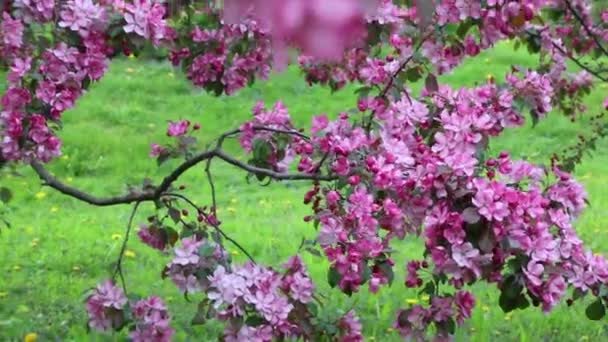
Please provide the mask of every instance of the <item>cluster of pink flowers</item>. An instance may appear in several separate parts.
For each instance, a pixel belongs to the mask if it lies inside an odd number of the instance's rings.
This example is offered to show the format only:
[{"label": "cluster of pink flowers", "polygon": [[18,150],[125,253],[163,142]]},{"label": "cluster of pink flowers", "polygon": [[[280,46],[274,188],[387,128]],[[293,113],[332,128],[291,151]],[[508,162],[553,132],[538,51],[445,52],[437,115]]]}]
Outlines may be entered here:
[{"label": "cluster of pink flowers", "polygon": [[169,277],[180,290],[185,293],[193,293],[207,290],[209,286],[209,281],[205,275],[213,273],[218,266],[226,263],[229,257],[226,251],[215,243],[206,239],[199,239],[195,236],[181,239],[181,246],[175,247],[173,260],[166,265],[163,274]]},{"label": "cluster of pink flowers", "polygon": [[131,314],[134,319],[134,328],[129,336],[135,342],[153,341],[162,342],[170,342],[174,331],[170,326],[170,317],[166,306],[160,298],[156,297],[152,297],[132,303],[129,303],[122,289],[114,285],[110,280],[100,283],[86,301],[86,307],[89,318],[89,325],[91,328],[101,332],[107,332],[121,329],[131,323],[128,318],[127,312],[128,308],[127,303],[131,308]]},{"label": "cluster of pink flowers", "polygon": [[[225,340],[243,341],[252,339],[263,341],[270,341],[274,338],[295,338],[305,333],[299,326],[300,322],[296,320],[292,321],[290,315],[295,305],[305,304],[312,301],[314,286],[300,258],[296,256],[291,258],[284,266],[286,273],[282,275],[272,270],[250,263],[235,267],[229,273],[223,266],[219,266],[209,278],[210,284],[208,296],[217,312],[218,319],[228,321],[225,332]],[[263,323],[253,326],[241,324],[250,311],[261,317]]]},{"label": "cluster of pink flowers", "polygon": [[[572,225],[584,208],[586,195],[582,186],[557,167],[547,168],[512,159],[507,152],[487,159],[488,142],[506,128],[524,124],[521,102],[532,108],[534,119],[546,116],[554,107],[583,112],[582,96],[592,85],[590,73],[568,74],[565,58],[589,53],[598,47],[586,30],[608,38],[607,25],[593,25],[589,7],[582,0],[574,3],[587,30],[568,16],[558,24],[542,24],[534,18],[546,7],[568,10],[555,1],[455,0],[440,1],[432,14],[421,0],[418,7],[399,7],[389,0],[375,1],[355,0],[225,1],[225,24],[214,8],[203,25],[176,31],[168,25],[166,6],[154,0],[69,0],[56,9],[54,1],[14,0],[13,11],[1,14],[0,55],[10,69],[8,90],[2,95],[0,161],[49,161],[60,154],[61,142],[50,127],[85,93],[88,84],[103,77],[110,57],[119,49],[137,48],[144,39],[156,45],[172,40],[171,63],[180,64],[193,84],[213,93],[230,95],[259,78],[267,78],[271,65],[280,66],[287,60],[286,46],[296,46],[304,53],[298,59],[309,83],[327,84],[334,90],[358,81],[362,85],[356,111],[340,113],[333,121],[323,114],[313,118],[310,139],[294,127],[286,107],[279,101],[269,110],[260,101],[253,109],[253,118],[240,127],[240,142],[255,167],[286,173],[294,160],[300,173],[336,176],[337,182],[315,182],[303,199],[314,211],[306,220],[319,224],[318,244],[331,264],[328,281],[350,295],[367,284],[372,293],[394,281],[392,241],[414,234],[424,238],[425,257],[407,262],[406,288],[450,286],[458,289],[452,296],[432,291],[428,307],[417,305],[399,312],[394,326],[405,338],[424,339],[429,326],[434,323],[438,338],[446,338],[470,316],[475,301],[471,293],[459,289],[480,280],[496,284],[509,302],[531,301],[549,312],[564,296],[568,287],[597,296],[608,281],[608,262],[584,248]],[[226,322],[224,338],[229,341],[286,339],[313,336],[301,322],[310,319],[314,286],[300,258],[292,257],[281,272],[255,264],[232,265],[226,249],[198,233],[181,239],[163,273],[184,293],[206,292],[214,318]],[[98,286],[86,302],[90,326],[101,331],[117,330],[128,324],[127,304],[133,308],[131,339],[168,341],[173,336],[166,305],[156,297],[129,304],[122,290],[109,281]],[[457,89],[438,84],[434,74],[448,73],[468,58],[509,37],[542,52],[539,70],[514,68],[501,85],[492,80],[474,87]],[[189,134],[201,127],[184,120],[169,123],[167,135],[179,141],[176,148],[153,144],[150,155],[161,160],[168,156],[188,155],[196,140]],[[48,25],[56,21],[57,43],[41,51],[25,40],[35,23]],[[137,234],[143,243],[162,252],[179,238],[151,225],[142,227]],[[362,326],[352,310],[338,320],[336,337],[343,341],[362,341]],[[417,97],[403,83],[425,78],[425,87]]]},{"label": "cluster of pink flowers", "polygon": [[167,307],[163,301],[157,297],[150,297],[136,302],[132,308],[133,316],[135,320],[135,328],[129,335],[133,342],[147,342],[151,341],[160,342],[171,342],[174,331],[170,326],[170,318]]},{"label": "cluster of pink flowers", "polygon": [[175,37],[175,33],[173,29],[167,25],[165,18],[166,12],[165,5],[159,2],[151,0],[135,0],[131,3],[124,5],[124,17],[126,24],[123,30],[128,33],[132,33],[151,41],[157,46],[164,40],[170,40]]},{"label": "cluster of pink flowers", "polygon": [[22,17],[24,22],[28,24],[34,22],[45,23],[50,21],[54,18],[55,12],[55,0],[15,0],[14,5],[20,17]]},{"label": "cluster of pink flowers", "polygon": [[64,27],[79,33],[83,37],[88,37],[90,29],[96,32],[102,32],[107,24],[108,21],[107,14],[104,7],[96,4],[91,0],[69,0],[60,13],[61,21],[58,22],[59,27]]},{"label": "cluster of pink flowers", "polygon": [[121,328],[125,320],[123,309],[127,303],[127,299],[122,289],[116,286],[109,280],[100,284],[89,297],[86,302],[86,306],[89,317],[89,326],[94,329],[100,331],[108,331]]},{"label": "cluster of pink flowers", "polygon": [[454,296],[437,296],[433,297],[428,308],[419,305],[415,305],[405,310],[400,311],[397,315],[397,319],[394,323],[394,327],[403,338],[419,341],[425,341],[429,325],[434,323],[437,329],[436,336],[436,340],[449,340],[449,336],[454,332],[450,331],[450,322],[460,325],[471,316],[472,310],[475,305],[475,300],[471,293],[464,291],[457,291]]},{"label": "cluster of pink flowers", "polygon": [[246,86],[256,78],[264,79],[268,77],[272,61],[270,41],[266,31],[258,26],[254,20],[247,20],[237,25],[222,25],[218,28],[207,28],[195,27],[190,33],[190,40],[189,45],[173,50],[169,58],[174,65],[179,65],[183,60],[187,60],[187,77],[195,85],[220,94],[224,92],[229,95]]},{"label": "cluster of pink flowers", "polygon": [[[267,154],[258,157],[264,158],[264,160],[260,160],[260,166],[266,166],[277,171],[283,172],[287,170],[288,165],[292,162],[295,154],[291,148],[275,134],[277,130],[285,132],[296,132],[293,127],[289,113],[287,109],[281,101],[276,102],[272,109],[266,109],[263,101],[258,101],[252,109],[253,115],[253,119],[242,124],[240,128],[241,133],[239,141],[244,150],[248,153],[255,153],[255,143],[264,145],[267,149]],[[296,137],[294,142],[301,142],[300,138]],[[287,133],[283,138],[292,139]]]},{"label": "cluster of pink flowers", "polygon": [[230,0],[225,2],[225,19],[230,23],[238,23],[243,16],[252,13],[259,22],[271,32],[273,41],[273,52],[275,60],[284,65],[287,59],[287,44],[293,44],[306,54],[310,54],[322,59],[339,59],[345,49],[360,41],[365,32],[365,17],[368,13],[372,14],[375,8],[374,0],[338,0],[330,2],[319,0],[264,1],[260,0],[253,1],[235,0]]}]

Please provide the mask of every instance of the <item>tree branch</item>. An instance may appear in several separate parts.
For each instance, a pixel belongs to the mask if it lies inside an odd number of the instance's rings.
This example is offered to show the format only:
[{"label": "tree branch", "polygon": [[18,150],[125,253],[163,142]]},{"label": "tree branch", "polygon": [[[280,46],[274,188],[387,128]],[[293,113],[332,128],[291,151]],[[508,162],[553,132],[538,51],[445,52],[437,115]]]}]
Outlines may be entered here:
[{"label": "tree branch", "polygon": [[215,156],[234,166],[251,173],[264,175],[276,180],[301,180],[324,181],[333,181],[340,177],[336,175],[325,175],[301,173],[292,174],[286,173],[280,173],[272,170],[256,167],[245,163],[227,154],[223,150],[219,149],[215,151]]},{"label": "tree branch", "polygon": [[230,242],[245,254],[252,263],[256,264],[255,260],[247,250],[243,247],[235,240],[229,236],[220,228],[218,224],[214,223],[217,221],[210,220],[207,214],[202,210],[192,201],[187,197],[181,194],[175,193],[168,193],[164,195],[181,199],[190,205],[196,210],[198,214],[203,215],[208,223],[223,237]]},{"label": "tree branch", "polygon": [[[588,72],[595,77],[600,80],[604,82],[608,82],[608,78],[605,77],[600,74],[602,72],[601,70],[597,71],[591,68],[583,63],[578,59],[563,49],[557,44],[554,41],[552,44],[554,48],[560,52],[563,56],[569,59],[582,69]],[[525,32],[529,35],[538,38],[541,36],[537,33],[526,30]]]},{"label": "tree branch", "polygon": [[30,164],[32,168],[46,185],[66,195],[95,206],[108,206],[138,202],[142,202],[157,201],[171,186],[181,175],[199,163],[206,160],[210,160],[215,157],[223,160],[232,165],[249,172],[264,175],[276,180],[300,180],[323,181],[330,181],[338,179],[338,175],[326,175],[298,173],[293,174],[285,173],[281,173],[268,169],[261,168],[249,165],[227,154],[220,148],[203,152],[182,163],[167,176],[162,181],[158,186],[149,189],[137,190],[121,195],[110,197],[98,197],[66,184],[62,182],[54,176],[39,162],[33,162]]},{"label": "tree branch", "polygon": [[608,56],[608,50],[605,49],[601,43],[601,42],[597,36],[587,25],[584,21],[584,20],[580,15],[574,8],[573,4],[568,0],[564,0],[565,3],[568,8],[568,9],[575,17],[589,36],[592,40],[593,39],[597,46],[603,53],[606,56]]}]

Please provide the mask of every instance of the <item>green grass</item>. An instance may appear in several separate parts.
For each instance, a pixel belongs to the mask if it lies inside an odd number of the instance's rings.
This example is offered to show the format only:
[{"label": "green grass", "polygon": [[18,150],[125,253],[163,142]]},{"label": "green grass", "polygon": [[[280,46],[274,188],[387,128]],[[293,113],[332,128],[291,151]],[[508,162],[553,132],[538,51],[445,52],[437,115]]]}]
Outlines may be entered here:
[{"label": "green grass", "polygon": [[[334,114],[352,108],[356,102],[351,88],[332,95],[327,89],[307,86],[296,70],[289,70],[232,97],[214,98],[192,88],[182,76],[168,65],[128,60],[114,61],[109,74],[89,91],[74,109],[65,114],[65,127],[61,134],[65,144],[65,155],[48,166],[57,176],[73,185],[99,195],[122,193],[127,184],[137,184],[147,176],[157,181],[176,164],[171,162],[159,168],[147,156],[150,142],[165,142],[166,120],[188,119],[203,123],[198,137],[207,143],[225,130],[235,128],[250,115],[250,108],[258,98],[269,104],[282,98],[298,125],[308,125],[311,115],[321,113]],[[92,207],[43,187],[30,170],[22,169],[24,177],[1,178],[16,194],[10,218],[13,227],[0,232],[0,340],[21,340],[27,332],[37,332],[42,340],[113,340],[121,337],[87,335],[83,292],[108,276],[118,253],[130,208],[126,206],[103,208]],[[259,260],[276,266],[296,250],[302,237],[315,238],[315,229],[301,219],[310,212],[301,202],[307,184],[283,183],[263,187],[245,183],[245,174],[217,160],[213,166],[219,198],[220,215],[225,231],[238,240]],[[577,303],[571,309],[562,304],[547,316],[535,308],[506,315],[497,307],[498,291],[492,286],[476,285],[473,289],[479,299],[473,317],[457,334],[458,340],[488,341],[493,340],[549,341],[608,340],[605,322],[590,322],[584,316],[585,303]],[[380,341],[397,340],[396,334],[389,332],[395,311],[416,299],[416,294],[402,286],[404,262],[420,254],[421,242],[412,238],[398,245],[398,274],[393,288],[382,288],[378,295],[369,295],[366,289],[350,299],[324,284],[327,263],[308,255],[304,258],[322,291],[329,299],[329,311],[355,306],[363,319],[366,337]],[[173,326],[179,331],[176,340],[214,340],[219,330],[215,324],[191,328],[189,322],[197,305],[186,302],[171,283],[160,279],[161,268],[171,257],[151,250],[133,238],[127,247],[135,256],[126,258],[126,275],[130,293],[158,294],[167,299],[175,316]],[[534,128],[528,126],[508,131],[491,145],[492,151],[509,150],[515,156],[546,162],[549,154],[575,142],[577,132],[587,131],[588,119],[572,124],[557,112]],[[586,158],[576,173],[588,189],[591,205],[576,225],[581,237],[593,251],[606,253],[608,196],[605,191],[607,181],[608,143],[603,140],[594,156]],[[453,85],[472,85],[490,73],[501,79],[512,63],[532,65],[535,59],[514,52],[503,46],[466,63],[456,74],[443,78]],[[188,185],[187,193],[200,204],[209,204],[210,192],[199,166],[183,176],[178,183]],[[605,88],[600,88],[587,98],[591,113],[598,113]],[[151,205],[143,205],[136,220],[142,223],[153,210]],[[232,141],[227,148],[235,153],[238,147]],[[243,256],[235,253],[236,260],[244,261]]]}]

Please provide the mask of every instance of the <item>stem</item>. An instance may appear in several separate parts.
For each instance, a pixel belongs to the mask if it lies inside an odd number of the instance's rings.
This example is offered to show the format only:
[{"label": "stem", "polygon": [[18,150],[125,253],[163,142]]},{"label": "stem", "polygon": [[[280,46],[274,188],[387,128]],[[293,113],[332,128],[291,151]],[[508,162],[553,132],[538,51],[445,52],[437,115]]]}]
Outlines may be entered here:
[{"label": "stem", "polygon": [[118,274],[121,280],[122,285],[125,295],[127,294],[127,289],[126,284],[122,270],[122,263],[124,255],[128,242],[133,221],[139,206],[141,202],[136,202],[131,212],[127,226],[127,227],[121,248],[117,261],[115,270],[112,277],[114,280],[117,274]]}]

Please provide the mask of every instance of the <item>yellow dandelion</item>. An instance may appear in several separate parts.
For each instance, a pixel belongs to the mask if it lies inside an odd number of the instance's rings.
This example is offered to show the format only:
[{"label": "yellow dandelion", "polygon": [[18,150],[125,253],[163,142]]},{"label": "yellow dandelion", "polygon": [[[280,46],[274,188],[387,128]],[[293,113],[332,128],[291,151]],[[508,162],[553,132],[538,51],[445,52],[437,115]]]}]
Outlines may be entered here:
[{"label": "yellow dandelion", "polygon": [[21,266],[17,265],[15,265],[14,267],[13,265],[13,270],[15,271],[19,271],[21,270]]},{"label": "yellow dandelion", "polygon": [[418,299],[412,298],[408,298],[407,300],[406,298],[406,303],[410,305],[413,305],[418,303],[419,302]]},{"label": "yellow dandelion", "polygon": [[238,251],[234,250],[230,252],[232,253],[231,254],[234,256],[238,256],[240,253]]},{"label": "yellow dandelion", "polygon": [[425,295],[427,294],[421,296],[421,300],[424,302],[426,302],[430,299],[429,295]]},{"label": "yellow dandelion", "polygon": [[35,342],[37,340],[38,336],[37,334],[32,332],[33,333],[30,333],[26,334],[24,338],[24,342]]},{"label": "yellow dandelion", "polygon": [[59,210],[59,208],[54,206],[54,208],[53,206],[50,210],[51,213],[57,213]]},{"label": "yellow dandelion", "polygon": [[69,155],[64,155],[60,158],[63,160],[67,160],[65,161],[69,160]]},{"label": "yellow dandelion", "polygon": [[234,214],[236,212],[236,208],[232,207],[228,207],[227,210],[228,212]]},{"label": "yellow dandelion", "polygon": [[491,81],[494,80],[494,75],[492,74],[487,74],[486,76],[487,80]]},{"label": "yellow dandelion", "polygon": [[66,181],[69,183],[73,182],[73,178],[71,177],[67,177]]},{"label": "yellow dandelion", "polygon": [[8,292],[0,292],[0,298],[4,298],[8,296]]},{"label": "yellow dandelion", "polygon": [[132,68],[127,68],[126,71],[128,73],[133,73],[136,71]]},{"label": "yellow dandelion", "polygon": [[113,240],[120,240],[122,239],[122,235],[117,233],[113,234],[111,236],[112,241]]},{"label": "yellow dandelion", "polygon": [[82,269],[78,266],[73,266],[72,270],[75,272],[78,272]]},{"label": "yellow dandelion", "polygon": [[126,250],[124,253],[125,256],[130,258],[134,258],[136,255],[136,253],[134,251],[130,250]]},{"label": "yellow dandelion", "polygon": [[47,193],[42,191],[40,191],[36,193],[35,196],[36,199],[40,200],[44,199],[47,195]]}]

